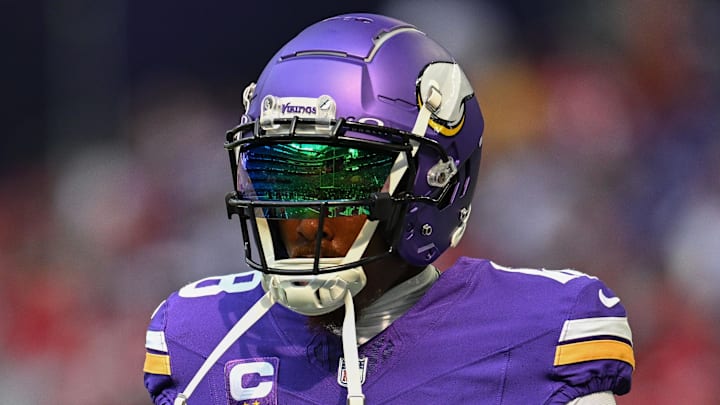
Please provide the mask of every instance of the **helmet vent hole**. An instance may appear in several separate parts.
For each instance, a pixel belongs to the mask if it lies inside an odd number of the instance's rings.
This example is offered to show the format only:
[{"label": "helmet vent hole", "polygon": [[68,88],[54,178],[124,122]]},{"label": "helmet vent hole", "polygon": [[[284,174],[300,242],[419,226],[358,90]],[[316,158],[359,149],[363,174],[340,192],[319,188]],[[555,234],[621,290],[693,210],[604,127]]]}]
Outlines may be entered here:
[{"label": "helmet vent hole", "polygon": [[464,166],[464,170],[465,180],[464,180],[462,192],[460,196],[461,198],[465,196],[467,192],[470,185],[472,179],[470,162],[469,160],[465,162]]},{"label": "helmet vent hole", "polygon": [[462,197],[466,195],[468,189],[470,184],[471,178],[469,175],[468,177],[466,177],[463,187],[463,189],[462,193],[460,197]]}]

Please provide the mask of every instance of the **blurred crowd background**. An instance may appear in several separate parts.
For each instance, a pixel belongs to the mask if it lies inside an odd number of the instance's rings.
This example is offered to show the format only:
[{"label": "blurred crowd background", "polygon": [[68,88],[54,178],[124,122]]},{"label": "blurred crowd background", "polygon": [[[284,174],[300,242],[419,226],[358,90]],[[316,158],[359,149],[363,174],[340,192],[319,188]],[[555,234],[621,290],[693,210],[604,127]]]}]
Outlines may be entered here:
[{"label": "blurred crowd background", "polygon": [[231,187],[223,133],[239,120],[242,91],[283,43],[310,23],[343,12],[360,10],[385,13],[416,24],[455,54],[473,83],[486,118],[483,162],[469,230],[462,244],[442,257],[440,267],[447,267],[460,255],[482,256],[513,267],[575,268],[601,277],[621,296],[633,327],[637,364],[632,393],[618,399],[620,404],[717,404],[720,392],[720,3],[708,0],[559,1],[485,0],[212,2],[115,0],[102,1],[2,1],[2,87],[3,134],[0,138],[0,404],[137,405],[150,403],[142,384],[144,332],[152,310],[171,292],[195,278],[243,270],[239,224],[226,219],[223,196]]}]

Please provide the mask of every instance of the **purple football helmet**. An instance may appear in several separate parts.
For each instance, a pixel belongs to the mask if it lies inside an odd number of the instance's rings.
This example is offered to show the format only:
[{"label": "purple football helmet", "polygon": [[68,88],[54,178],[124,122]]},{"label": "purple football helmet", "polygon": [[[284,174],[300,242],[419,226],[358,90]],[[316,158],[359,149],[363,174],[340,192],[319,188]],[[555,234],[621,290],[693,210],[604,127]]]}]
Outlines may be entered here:
[{"label": "purple football helmet", "polygon": [[[423,266],[435,261],[446,249],[457,244],[465,230],[479,168],[484,124],[482,114],[467,77],[447,51],[411,24],[374,14],[349,14],[326,19],[305,29],[274,55],[256,82],[247,87],[243,96],[245,108],[240,124],[227,133],[226,148],[229,152],[235,188],[226,198],[229,215],[237,214],[241,219],[247,262],[251,267],[267,274],[315,276],[349,270],[394,253],[412,265]],[[368,221],[345,258],[324,258],[318,241],[314,257],[303,261],[290,258],[277,237],[276,221],[289,218],[329,218],[364,214]],[[388,251],[368,258],[365,252],[369,238],[380,231],[389,246]]]}]

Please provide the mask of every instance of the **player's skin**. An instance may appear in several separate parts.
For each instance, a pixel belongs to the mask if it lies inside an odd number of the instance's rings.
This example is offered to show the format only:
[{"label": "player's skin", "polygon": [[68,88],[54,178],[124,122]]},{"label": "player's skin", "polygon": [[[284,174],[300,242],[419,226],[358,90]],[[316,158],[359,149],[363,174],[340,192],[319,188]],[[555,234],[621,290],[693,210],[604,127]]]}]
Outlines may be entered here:
[{"label": "player's skin", "polygon": [[[391,288],[418,274],[424,267],[411,266],[396,255],[392,254],[379,260],[363,266],[367,279],[367,284],[354,298],[356,312],[359,312]],[[344,257],[355,240],[366,219],[366,215],[357,215],[326,218],[323,222],[321,252],[323,257]],[[314,257],[316,238],[319,231],[319,219],[286,219],[279,222],[280,233],[290,257]],[[342,326],[344,307],[328,314],[310,318],[310,324],[315,326],[324,325]],[[387,251],[387,244],[377,231],[370,242],[366,251],[366,256],[371,256],[378,253]]]}]

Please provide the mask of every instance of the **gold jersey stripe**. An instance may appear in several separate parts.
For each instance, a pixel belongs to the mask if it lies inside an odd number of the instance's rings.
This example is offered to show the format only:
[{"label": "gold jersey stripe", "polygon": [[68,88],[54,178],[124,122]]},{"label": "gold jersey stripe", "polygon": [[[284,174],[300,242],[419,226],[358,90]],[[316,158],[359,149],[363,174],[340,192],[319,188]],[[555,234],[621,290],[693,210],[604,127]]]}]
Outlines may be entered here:
[{"label": "gold jersey stripe", "polygon": [[163,375],[171,375],[170,360],[169,355],[165,355],[149,353],[146,354],[143,371],[149,373]]},{"label": "gold jersey stripe", "polygon": [[629,363],[634,369],[635,363],[633,350],[631,346],[624,342],[613,340],[594,340],[557,346],[554,363],[555,366],[567,365],[586,361],[608,359],[620,360]]}]

